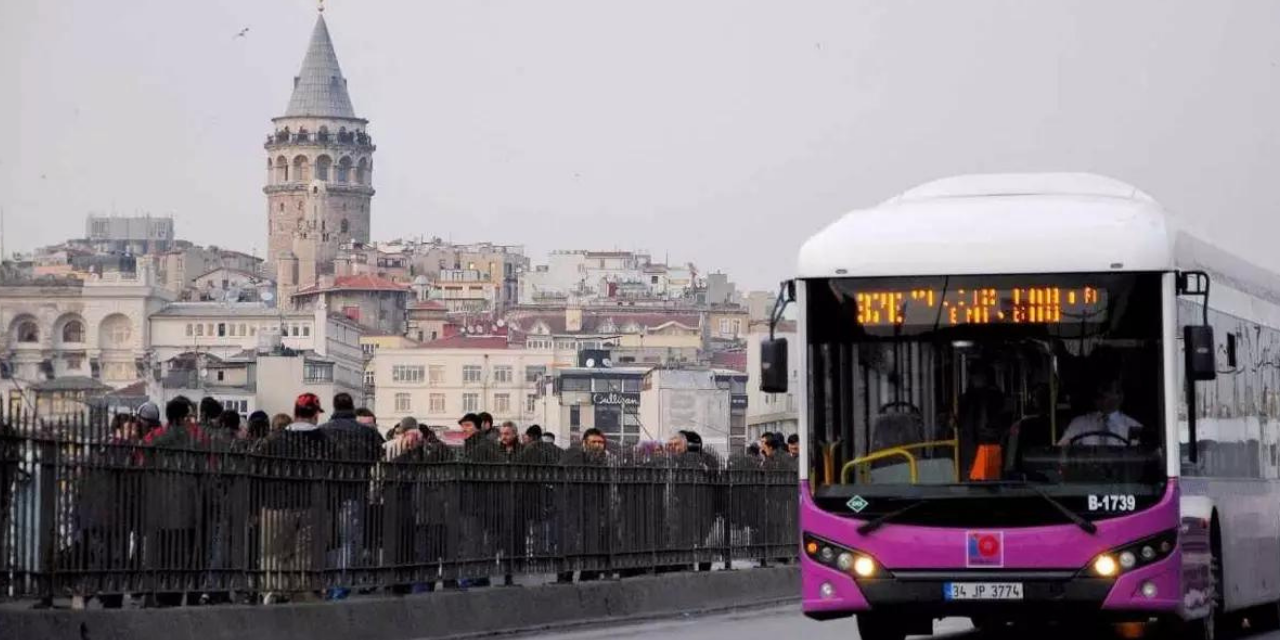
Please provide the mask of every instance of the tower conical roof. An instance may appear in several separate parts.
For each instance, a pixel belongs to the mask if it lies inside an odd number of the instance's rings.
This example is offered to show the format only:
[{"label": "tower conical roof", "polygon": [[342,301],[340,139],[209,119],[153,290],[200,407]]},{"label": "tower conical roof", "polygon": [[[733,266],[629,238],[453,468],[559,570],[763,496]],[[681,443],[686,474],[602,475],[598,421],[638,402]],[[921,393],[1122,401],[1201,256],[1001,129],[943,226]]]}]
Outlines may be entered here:
[{"label": "tower conical roof", "polygon": [[324,17],[319,15],[299,73],[295,78],[294,90],[284,117],[304,116],[319,117],[356,118],[347,89],[346,81],[342,74]]}]

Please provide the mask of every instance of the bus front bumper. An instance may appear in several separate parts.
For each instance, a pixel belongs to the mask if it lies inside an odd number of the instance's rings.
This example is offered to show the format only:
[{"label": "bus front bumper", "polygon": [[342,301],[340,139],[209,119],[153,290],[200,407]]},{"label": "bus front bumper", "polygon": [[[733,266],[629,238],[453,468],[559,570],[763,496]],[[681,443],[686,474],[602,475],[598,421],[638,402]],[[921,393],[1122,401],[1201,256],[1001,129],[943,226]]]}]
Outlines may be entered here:
[{"label": "bus front bumper", "polygon": [[[984,572],[962,571],[900,571],[887,578],[853,580],[850,576],[807,562],[803,581],[805,615],[820,619],[842,617],[864,611],[891,612],[900,611],[914,616],[967,617],[995,614],[1013,617],[1032,617],[1047,616],[1060,618],[1083,614],[1121,620],[1140,620],[1177,612],[1181,599],[1179,576],[1181,561],[1176,553],[1171,557],[1111,579],[1094,578],[1071,571],[1014,571]],[[1021,598],[993,600],[955,600],[947,597],[948,583],[1015,583],[1021,586]]]}]

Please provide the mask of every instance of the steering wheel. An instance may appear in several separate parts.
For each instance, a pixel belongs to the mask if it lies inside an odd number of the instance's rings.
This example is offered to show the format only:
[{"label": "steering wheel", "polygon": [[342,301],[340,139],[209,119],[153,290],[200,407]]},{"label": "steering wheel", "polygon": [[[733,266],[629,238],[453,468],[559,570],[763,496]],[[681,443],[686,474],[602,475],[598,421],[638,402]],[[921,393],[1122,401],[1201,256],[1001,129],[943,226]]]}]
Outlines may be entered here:
[{"label": "steering wheel", "polygon": [[1096,436],[1108,437],[1119,440],[1127,446],[1132,444],[1130,439],[1110,431],[1101,430],[1097,431],[1092,431],[1079,434],[1071,438],[1068,442],[1068,446],[1075,446],[1077,442],[1085,438]]}]

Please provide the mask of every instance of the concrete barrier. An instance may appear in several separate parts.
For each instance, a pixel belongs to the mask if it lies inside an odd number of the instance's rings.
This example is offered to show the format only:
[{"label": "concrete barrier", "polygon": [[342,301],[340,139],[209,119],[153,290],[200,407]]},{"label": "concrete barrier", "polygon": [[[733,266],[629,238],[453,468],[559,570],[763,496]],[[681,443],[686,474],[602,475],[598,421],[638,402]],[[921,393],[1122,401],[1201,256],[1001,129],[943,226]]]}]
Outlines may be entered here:
[{"label": "concrete barrier", "polygon": [[0,608],[0,638],[22,640],[281,640],[295,637],[310,640],[417,640],[470,637],[640,620],[681,614],[750,607],[796,599],[800,591],[798,570],[793,567],[678,574],[582,584],[482,589],[464,592],[441,592],[393,598],[354,598],[343,602],[265,606],[220,606],[143,610],[25,610],[10,606]]}]

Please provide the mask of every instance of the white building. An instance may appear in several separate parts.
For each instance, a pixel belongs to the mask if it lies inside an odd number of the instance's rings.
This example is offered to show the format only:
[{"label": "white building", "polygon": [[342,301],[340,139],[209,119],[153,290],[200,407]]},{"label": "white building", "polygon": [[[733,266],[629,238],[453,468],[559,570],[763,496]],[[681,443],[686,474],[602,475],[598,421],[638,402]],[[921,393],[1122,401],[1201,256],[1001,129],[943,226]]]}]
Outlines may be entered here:
[{"label": "white building", "polygon": [[61,379],[60,388],[80,387],[84,389],[122,388],[140,381],[149,370],[148,348],[150,336],[146,317],[172,300],[171,296],[155,286],[150,272],[144,270],[136,274],[116,272],[81,280],[12,281],[0,283],[0,326],[4,331],[0,349],[0,389],[5,393],[7,410],[34,411],[34,405],[27,393],[31,385]]},{"label": "white building", "polygon": [[538,381],[553,369],[553,353],[510,348],[505,337],[481,337],[455,336],[427,343],[421,347],[404,349],[383,348],[376,351],[373,359],[374,385],[377,390],[375,411],[382,425],[389,427],[402,418],[411,416],[426,425],[455,427],[459,418],[466,413],[486,411],[493,415],[496,424],[510,419],[522,427],[537,421],[536,400]]},{"label": "white building", "polygon": [[175,303],[153,314],[150,319],[151,350],[158,371],[164,374],[153,379],[152,398],[161,401],[180,395],[211,395],[246,412],[261,409],[271,412],[288,411],[296,394],[309,390],[326,400],[339,391],[350,393],[358,402],[363,398],[364,358],[360,343],[362,329],[356,322],[322,307],[309,311],[280,310],[260,303]]}]

